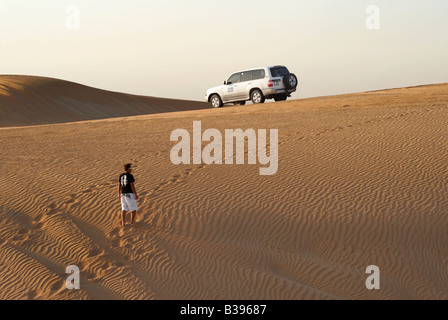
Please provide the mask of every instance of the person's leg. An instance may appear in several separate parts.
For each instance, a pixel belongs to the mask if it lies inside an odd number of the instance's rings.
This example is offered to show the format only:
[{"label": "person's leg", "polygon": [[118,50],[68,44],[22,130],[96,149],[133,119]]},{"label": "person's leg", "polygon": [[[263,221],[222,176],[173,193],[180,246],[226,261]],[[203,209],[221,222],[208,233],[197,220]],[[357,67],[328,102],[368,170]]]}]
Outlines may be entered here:
[{"label": "person's leg", "polygon": [[126,223],[126,211],[122,211],[121,224],[122,227],[124,227]]},{"label": "person's leg", "polygon": [[131,214],[131,224],[134,224],[136,221],[136,217],[137,211],[133,211]]},{"label": "person's leg", "polygon": [[121,203],[122,207],[121,216],[121,227],[123,227],[124,229],[126,222],[126,214],[128,210],[128,206],[127,204],[125,195],[122,194],[121,197]]},{"label": "person's leg", "polygon": [[135,199],[135,195],[133,194],[131,194],[129,200],[129,211],[131,211],[131,224],[134,224],[136,221],[136,216],[138,208],[137,200]]}]

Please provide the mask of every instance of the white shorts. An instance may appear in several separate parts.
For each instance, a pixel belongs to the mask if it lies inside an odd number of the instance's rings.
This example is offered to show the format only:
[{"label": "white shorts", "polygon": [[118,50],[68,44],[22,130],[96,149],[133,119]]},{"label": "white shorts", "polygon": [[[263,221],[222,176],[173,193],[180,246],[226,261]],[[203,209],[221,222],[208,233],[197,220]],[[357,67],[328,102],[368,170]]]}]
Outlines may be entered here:
[{"label": "white shorts", "polygon": [[121,197],[122,211],[131,212],[137,211],[138,208],[137,203],[137,199],[136,201],[135,196],[132,192],[131,194],[121,194]]}]

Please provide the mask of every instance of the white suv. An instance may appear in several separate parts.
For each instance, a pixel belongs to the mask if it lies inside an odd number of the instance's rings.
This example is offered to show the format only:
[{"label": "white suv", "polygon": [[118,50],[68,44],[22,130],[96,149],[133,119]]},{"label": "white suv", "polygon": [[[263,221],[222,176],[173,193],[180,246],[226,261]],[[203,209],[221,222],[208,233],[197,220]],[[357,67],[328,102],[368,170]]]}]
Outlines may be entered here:
[{"label": "white suv", "polygon": [[285,66],[272,66],[247,70],[234,73],[223,85],[209,89],[207,92],[205,99],[213,108],[220,108],[226,103],[233,103],[236,105],[243,105],[250,100],[255,104],[264,103],[266,99],[275,99],[275,101],[285,101],[291,94],[297,90],[298,80],[296,76],[288,71]]}]

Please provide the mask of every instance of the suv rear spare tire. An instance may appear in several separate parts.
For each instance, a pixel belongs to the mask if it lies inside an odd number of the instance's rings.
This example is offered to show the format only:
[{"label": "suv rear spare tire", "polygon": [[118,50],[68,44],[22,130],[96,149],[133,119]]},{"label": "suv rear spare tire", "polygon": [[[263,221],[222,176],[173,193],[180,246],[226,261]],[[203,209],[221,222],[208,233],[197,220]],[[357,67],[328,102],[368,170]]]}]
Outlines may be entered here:
[{"label": "suv rear spare tire", "polygon": [[297,78],[294,74],[290,73],[286,75],[285,75],[283,79],[284,84],[285,86],[288,90],[292,90],[297,88],[298,82]]}]

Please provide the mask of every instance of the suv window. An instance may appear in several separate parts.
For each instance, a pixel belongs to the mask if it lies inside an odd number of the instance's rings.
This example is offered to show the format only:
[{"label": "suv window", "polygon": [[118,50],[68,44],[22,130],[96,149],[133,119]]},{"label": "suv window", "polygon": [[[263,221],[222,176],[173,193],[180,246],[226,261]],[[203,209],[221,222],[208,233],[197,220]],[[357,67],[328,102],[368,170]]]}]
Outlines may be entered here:
[{"label": "suv window", "polygon": [[272,67],[274,68],[270,68],[270,70],[272,77],[282,77],[286,76],[289,72],[287,68],[285,67]]},{"label": "suv window", "polygon": [[265,70],[261,69],[257,70],[253,70],[252,73],[252,79],[255,80],[261,79],[265,78]]},{"label": "suv window", "polygon": [[251,81],[252,79],[252,72],[250,71],[246,71],[248,72],[242,72],[241,75],[241,82]]},{"label": "suv window", "polygon": [[240,82],[241,74],[239,73],[237,73],[233,75],[228,79],[227,83],[230,84],[234,84]]}]

